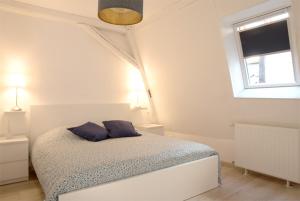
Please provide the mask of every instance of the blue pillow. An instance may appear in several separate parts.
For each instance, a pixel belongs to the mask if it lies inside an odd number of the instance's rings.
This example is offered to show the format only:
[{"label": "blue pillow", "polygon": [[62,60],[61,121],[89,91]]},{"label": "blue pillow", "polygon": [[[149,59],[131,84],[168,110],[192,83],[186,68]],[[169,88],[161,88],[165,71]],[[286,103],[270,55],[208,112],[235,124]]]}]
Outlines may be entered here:
[{"label": "blue pillow", "polygon": [[68,128],[68,130],[72,132],[74,134],[89,141],[97,142],[98,141],[104,140],[108,138],[108,131],[104,128],[96,124],[91,122],[87,122],[87,123],[77,127]]},{"label": "blue pillow", "polygon": [[105,127],[108,131],[109,133],[108,132],[109,137],[113,138],[130,137],[141,136],[141,134],[137,133],[134,127],[131,122],[119,120],[114,120],[110,121],[103,121],[103,123]]}]

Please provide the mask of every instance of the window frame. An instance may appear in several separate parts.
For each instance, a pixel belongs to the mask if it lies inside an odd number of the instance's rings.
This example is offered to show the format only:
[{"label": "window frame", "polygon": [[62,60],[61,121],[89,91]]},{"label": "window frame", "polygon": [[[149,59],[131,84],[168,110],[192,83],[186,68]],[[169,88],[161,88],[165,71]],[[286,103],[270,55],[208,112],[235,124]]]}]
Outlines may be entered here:
[{"label": "window frame", "polygon": [[[298,60],[296,46],[293,23],[292,24],[293,18],[293,14],[291,10],[291,6],[290,6],[288,7],[287,7],[271,11],[267,13],[260,15],[252,16],[249,18],[240,21],[234,24],[233,23],[233,28],[237,51],[238,53],[241,70],[244,85],[245,89],[269,88],[300,86],[300,72],[298,64]],[[278,15],[288,12],[289,16],[287,19],[280,20],[276,22],[283,21],[287,20],[289,38],[290,44],[290,49],[292,57],[293,66],[295,83],[277,84],[268,84],[254,85],[250,85],[249,82],[246,62],[243,53],[241,41],[239,32],[237,29],[242,26],[250,23],[258,21]],[[258,56],[263,56],[272,54],[274,53],[268,53],[270,54],[264,54]],[[257,28],[263,26],[265,26],[265,24],[260,26],[254,27]],[[287,51],[283,51],[281,52],[285,52]]]}]

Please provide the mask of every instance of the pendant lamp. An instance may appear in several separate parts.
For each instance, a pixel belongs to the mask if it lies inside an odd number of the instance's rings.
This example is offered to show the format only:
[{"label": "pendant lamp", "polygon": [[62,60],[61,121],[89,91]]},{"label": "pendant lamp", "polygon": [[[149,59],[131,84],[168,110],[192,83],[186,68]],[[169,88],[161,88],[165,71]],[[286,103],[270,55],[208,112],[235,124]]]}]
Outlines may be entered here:
[{"label": "pendant lamp", "polygon": [[98,17],[103,21],[111,24],[118,25],[131,25],[136,24],[142,21],[143,17],[143,0],[98,0]]}]

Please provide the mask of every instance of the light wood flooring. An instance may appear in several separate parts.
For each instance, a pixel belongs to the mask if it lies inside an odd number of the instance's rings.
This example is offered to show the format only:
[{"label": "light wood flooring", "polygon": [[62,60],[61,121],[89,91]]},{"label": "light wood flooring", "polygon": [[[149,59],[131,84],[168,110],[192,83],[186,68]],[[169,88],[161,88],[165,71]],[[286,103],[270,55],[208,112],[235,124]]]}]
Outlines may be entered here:
[{"label": "light wood flooring", "polygon": [[[300,185],[295,185],[291,188],[285,188],[285,182],[281,180],[250,172],[249,176],[243,176],[241,169],[234,168],[229,165],[222,165],[223,184],[220,187],[190,199],[187,201],[300,201]],[[29,182],[23,182],[4,186],[0,186],[0,201],[42,201],[44,197],[38,181],[32,173]]]}]

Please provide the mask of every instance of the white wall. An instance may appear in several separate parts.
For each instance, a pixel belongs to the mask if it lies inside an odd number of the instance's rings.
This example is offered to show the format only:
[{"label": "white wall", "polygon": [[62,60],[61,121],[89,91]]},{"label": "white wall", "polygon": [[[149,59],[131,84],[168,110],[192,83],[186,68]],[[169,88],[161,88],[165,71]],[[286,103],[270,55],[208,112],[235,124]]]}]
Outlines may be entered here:
[{"label": "white wall", "polygon": [[[73,24],[56,21],[52,21],[0,11],[0,25],[1,29],[0,42],[0,111],[9,110],[14,104],[14,91],[7,85],[6,80],[11,74],[20,73],[26,79],[26,85],[21,93],[20,104],[27,109],[29,105],[42,104],[60,104],[69,103],[73,104],[88,103],[103,103],[128,102],[131,91],[130,84],[131,80],[136,68],[120,59],[98,43],[78,26]],[[0,113],[0,120],[2,117],[2,125],[1,129],[2,133],[6,131],[2,113]]]},{"label": "white wall", "polygon": [[[136,35],[142,59],[147,71],[159,119],[169,130],[177,132],[217,138],[233,139],[233,122],[244,122],[266,124],[300,128],[300,100],[264,99],[234,99],[233,97],[228,68],[225,56],[220,30],[220,24],[223,17],[239,11],[262,1],[263,0],[201,0],[167,16],[163,16],[153,23],[142,26],[137,29]],[[297,37],[300,38],[300,27],[299,23],[300,1],[294,0],[294,7],[296,15]],[[298,50],[300,50],[300,44],[298,39]]]}]

